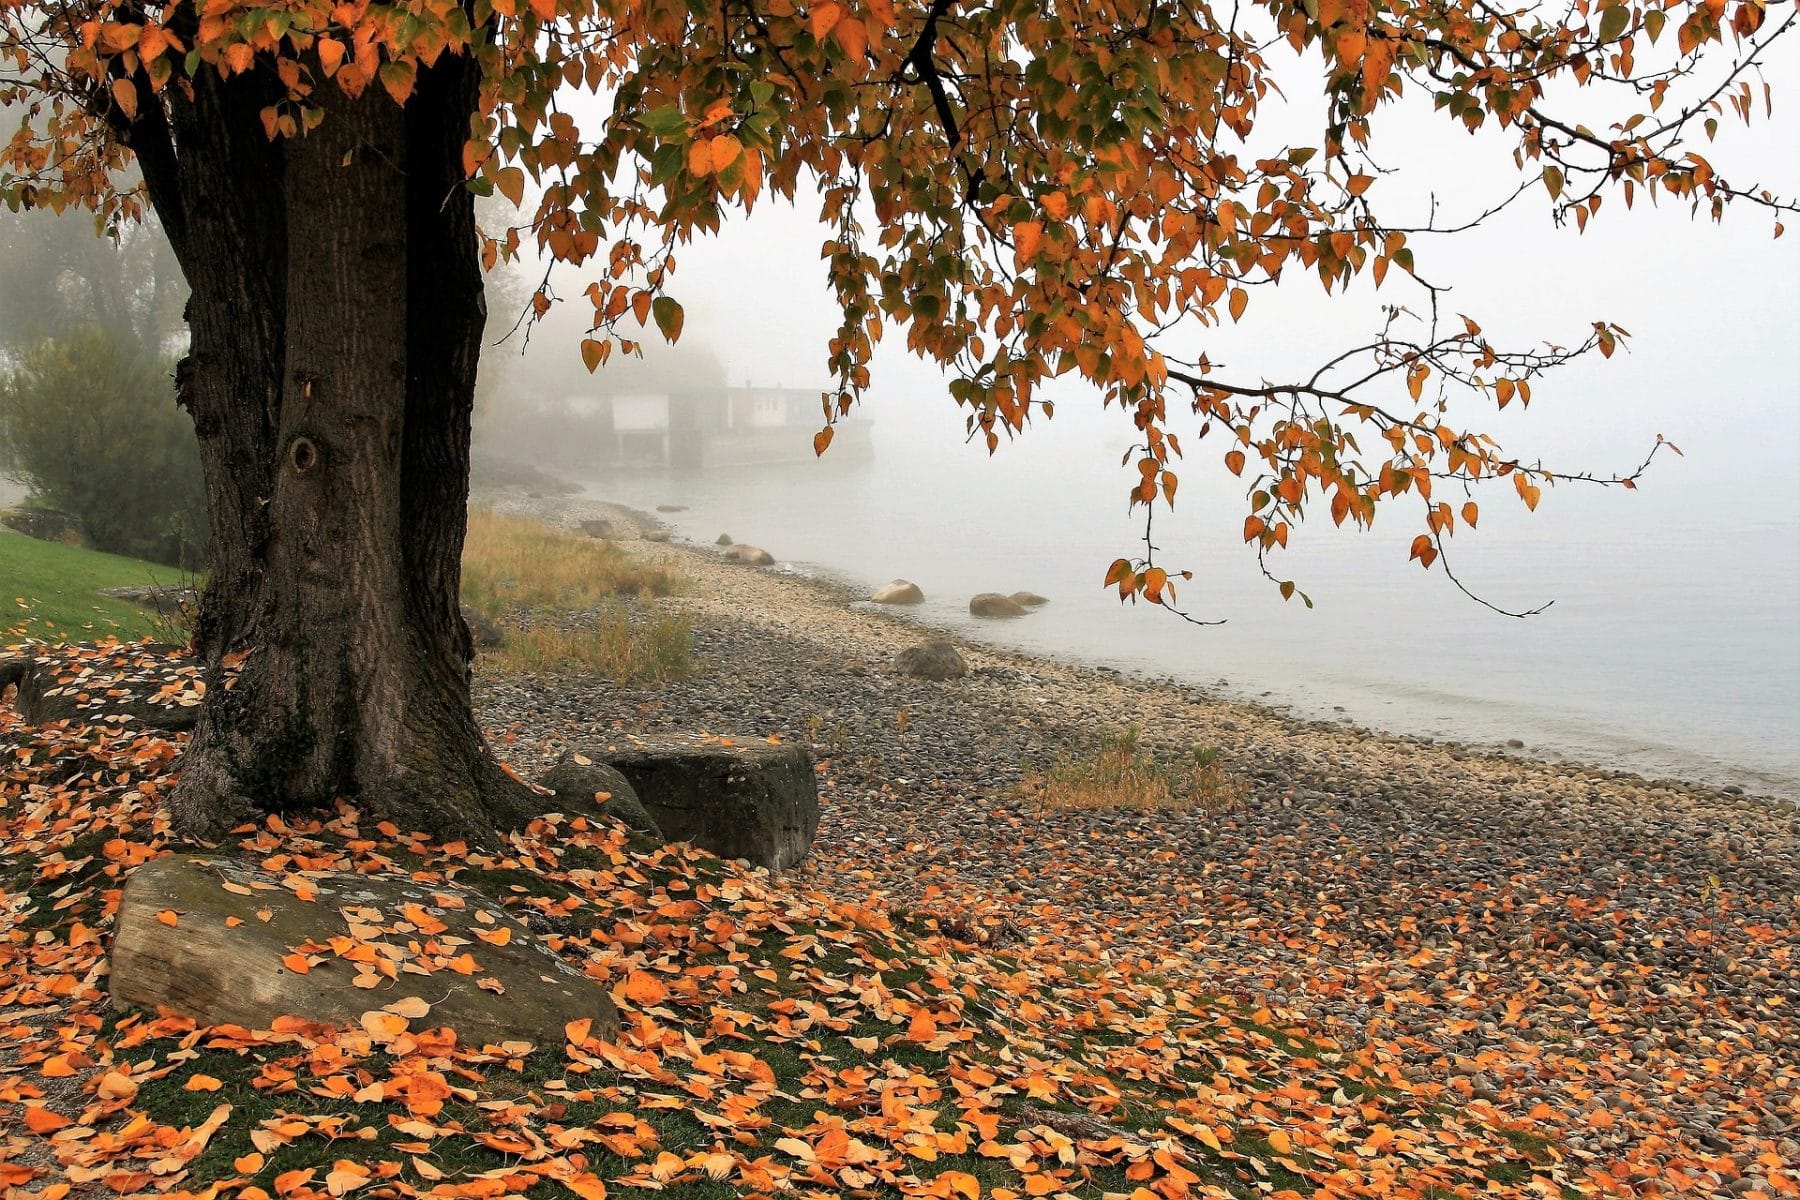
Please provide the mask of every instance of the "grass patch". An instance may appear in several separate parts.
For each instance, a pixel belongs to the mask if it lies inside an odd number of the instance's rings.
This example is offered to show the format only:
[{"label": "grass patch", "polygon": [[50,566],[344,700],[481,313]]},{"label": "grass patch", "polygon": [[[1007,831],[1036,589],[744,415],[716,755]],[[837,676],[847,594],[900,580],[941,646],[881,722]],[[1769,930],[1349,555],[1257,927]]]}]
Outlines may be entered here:
[{"label": "grass patch", "polygon": [[1027,770],[1018,791],[1044,808],[1077,810],[1124,809],[1135,811],[1223,811],[1242,801],[1246,788],[1226,771],[1215,749],[1195,747],[1185,756],[1154,755],[1141,745],[1139,728],[1135,726],[1103,737],[1096,751],[1081,757],[1065,754],[1043,771]]},{"label": "grass patch", "polygon": [[0,643],[29,639],[56,644],[114,635],[124,640],[166,634],[165,622],[136,604],[98,595],[100,589],[177,583],[182,577],[177,569],[61,543],[44,542],[0,526],[0,602],[11,608],[11,618],[0,624]]},{"label": "grass patch", "polygon": [[600,675],[622,685],[666,682],[686,677],[692,670],[692,631],[690,619],[680,614],[631,614],[624,604],[611,600],[573,626],[535,625],[507,629],[505,645],[492,653],[493,662],[504,670],[551,674],[572,671]]},{"label": "grass patch", "polygon": [[575,673],[601,676],[621,685],[662,683],[686,677],[692,670],[692,623],[682,614],[647,611],[632,604],[670,595],[680,587],[679,574],[665,565],[643,562],[610,543],[575,535],[529,519],[472,510],[464,554],[463,600],[501,626],[503,645],[486,656],[501,671],[541,674]]},{"label": "grass patch", "polygon": [[610,543],[567,533],[533,520],[481,510],[471,510],[463,558],[463,599],[496,620],[520,613],[551,613],[583,611],[614,597],[628,596],[647,599],[671,594],[678,589],[679,577],[670,567],[641,562]]}]

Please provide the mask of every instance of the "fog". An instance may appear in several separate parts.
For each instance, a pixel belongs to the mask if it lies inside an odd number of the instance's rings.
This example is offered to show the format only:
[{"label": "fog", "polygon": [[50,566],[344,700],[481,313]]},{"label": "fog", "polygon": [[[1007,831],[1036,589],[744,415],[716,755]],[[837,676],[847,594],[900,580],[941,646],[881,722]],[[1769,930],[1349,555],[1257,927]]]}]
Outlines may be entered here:
[{"label": "fog", "polygon": [[[1450,547],[1458,573],[1486,598],[1520,608],[1555,601],[1546,614],[1520,623],[1493,614],[1405,559],[1417,514],[1387,512],[1368,535],[1307,525],[1280,566],[1317,604],[1283,604],[1240,542],[1244,489],[1218,466],[1218,448],[1190,443],[1178,507],[1155,522],[1161,562],[1197,571],[1182,605],[1225,625],[1200,630],[1156,611],[1123,609],[1099,587],[1107,562],[1142,550],[1143,521],[1124,502],[1136,473],[1118,464],[1134,433],[1127,418],[1075,384],[1052,385],[1057,413],[993,455],[969,440],[938,370],[906,353],[896,330],[878,348],[861,413],[872,421],[871,456],[807,454],[813,424],[789,430],[791,452],[758,468],[668,473],[572,465],[563,439],[555,458],[600,498],[684,507],[677,531],[704,543],[722,531],[766,545],[790,568],[867,586],[905,575],[927,590],[923,619],[976,638],[1159,674],[1321,716],[1474,741],[1524,739],[1535,749],[1662,774],[1740,781],[1757,790],[1800,795],[1800,240],[1772,239],[1769,213],[1741,205],[1717,225],[1677,205],[1610,201],[1584,233],[1556,226],[1538,188],[1471,233],[1414,241],[1422,274],[1451,288],[1443,312],[1473,315],[1502,346],[1579,342],[1594,320],[1616,321],[1633,335],[1613,359],[1587,358],[1537,383],[1529,410],[1464,403],[1458,419],[1499,436],[1510,453],[1568,471],[1628,472],[1662,434],[1685,455],[1661,456],[1637,492],[1559,486],[1528,516],[1508,490],[1485,495],[1480,532],[1461,531]],[[817,252],[824,233],[806,196],[730,219],[719,236],[683,248],[672,290],[687,312],[676,358],[652,335],[645,369],[676,372],[686,352],[734,385],[825,388],[825,348],[837,321]],[[1395,274],[1379,292],[1366,281],[1329,298],[1310,277],[1257,292],[1243,326],[1178,332],[1184,354],[1206,353],[1234,379],[1292,378],[1377,331],[1383,303],[1423,307],[1427,298]],[[1387,215],[1458,224],[1518,185],[1507,131],[1470,136],[1415,104],[1385,119],[1376,158],[1397,172],[1376,184]],[[1797,48],[1786,44],[1770,67],[1777,111],[1747,131],[1725,123],[1707,155],[1735,180],[1800,193]],[[971,592],[1019,587],[1051,595],[1050,607],[1002,627],[971,620],[964,606]],[[1293,103],[1264,115],[1275,139],[1316,145],[1316,100],[1293,88]],[[583,387],[574,345],[535,334],[530,352],[563,356],[559,387]],[[586,387],[635,390],[612,364]],[[580,296],[574,275],[557,277],[561,294]]]},{"label": "fog", "polygon": [[[1661,434],[1685,454],[1660,458],[1637,492],[1556,487],[1530,517],[1505,492],[1484,503],[1481,530],[1460,532],[1450,546],[1458,573],[1500,605],[1557,604],[1526,623],[1496,616],[1405,559],[1414,514],[1385,514],[1367,536],[1307,525],[1278,569],[1313,597],[1315,609],[1282,603],[1241,544],[1242,485],[1219,468],[1217,447],[1190,442],[1178,507],[1156,519],[1161,562],[1197,571],[1182,606],[1225,625],[1201,630],[1149,609],[1121,609],[1098,585],[1108,561],[1141,551],[1142,515],[1129,512],[1119,454],[1134,438],[1129,420],[1074,383],[1051,384],[1058,411],[991,455],[970,440],[938,369],[905,353],[897,329],[878,348],[859,430],[815,461],[810,446],[836,313],[827,290],[812,199],[762,201],[715,236],[682,248],[671,290],[687,313],[679,346],[650,333],[640,357],[617,356],[590,376],[577,350],[589,314],[580,270],[552,273],[561,302],[541,321],[517,322],[544,267],[530,259],[494,275],[476,433],[478,457],[545,465],[608,500],[684,506],[677,532],[703,542],[723,531],[764,543],[790,568],[867,585],[906,575],[931,595],[923,619],[1007,644],[1178,677],[1190,683],[1404,730],[1503,739],[1649,771],[1744,780],[1767,791],[1800,789],[1800,233],[1772,240],[1770,214],[1744,204],[1717,225],[1676,205],[1610,201],[1585,233],[1556,226],[1536,188],[1473,232],[1414,240],[1421,274],[1450,287],[1443,311],[1473,315],[1498,344],[1577,343],[1594,320],[1616,321],[1633,335],[1613,360],[1585,359],[1536,384],[1530,410],[1462,408],[1457,419],[1496,434],[1510,453],[1566,470],[1629,471]],[[0,351],[74,322],[102,319],[132,337],[168,341],[169,286],[96,286],[101,278],[166,280],[166,255],[152,231],[131,231],[122,247],[95,241],[86,218],[0,215]],[[1427,297],[1396,272],[1379,292],[1366,280],[1332,297],[1306,276],[1258,291],[1242,326],[1174,331],[1184,357],[1205,352],[1232,379],[1292,378],[1377,331],[1383,304],[1424,307]],[[1376,154],[1387,169],[1373,193],[1389,218],[1459,223],[1517,186],[1508,132],[1470,136],[1414,103],[1383,118]],[[1771,65],[1777,112],[1747,131],[1726,122],[1708,156],[1735,180],[1800,194],[1800,50],[1788,39]],[[657,397],[693,397],[703,424],[762,423],[728,468],[652,469],[658,448],[614,430]],[[965,609],[969,593],[1029,587],[1052,597],[1049,608],[1003,627],[973,623]],[[1299,88],[1261,126],[1276,143],[1317,144],[1318,100]]]}]

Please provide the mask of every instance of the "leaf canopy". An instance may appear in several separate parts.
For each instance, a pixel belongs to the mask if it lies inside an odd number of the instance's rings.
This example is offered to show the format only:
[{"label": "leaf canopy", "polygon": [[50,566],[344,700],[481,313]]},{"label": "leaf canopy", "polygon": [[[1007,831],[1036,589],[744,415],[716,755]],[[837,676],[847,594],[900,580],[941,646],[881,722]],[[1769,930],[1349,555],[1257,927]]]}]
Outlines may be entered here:
[{"label": "leaf canopy", "polygon": [[[269,138],[298,137],[322,119],[319,88],[407,103],[422,71],[447,55],[474,56],[484,81],[462,161],[472,190],[535,204],[518,227],[486,231],[488,264],[535,249],[585,270],[594,324],[580,350],[591,369],[655,329],[679,336],[675,251],[765,195],[817,197],[828,280],[842,317],[828,348],[827,426],[868,388],[873,345],[890,331],[950,374],[950,391],[990,450],[1050,408],[1043,385],[1064,375],[1085,381],[1143,433],[1132,505],[1174,504],[1175,416],[1192,417],[1193,437],[1216,433],[1251,502],[1245,535],[1261,555],[1284,546],[1304,511],[1323,504],[1335,522],[1368,525],[1385,500],[1419,504],[1429,547],[1411,555],[1429,567],[1458,517],[1435,493],[1509,475],[1527,505],[1558,480],[1633,481],[1562,473],[1515,458],[1451,411],[1452,395],[1525,404],[1543,372],[1593,350],[1610,357],[1625,331],[1598,321],[1577,345],[1518,351],[1492,345],[1472,319],[1446,328],[1414,246],[1460,230],[1387,218],[1377,147],[1387,111],[1409,98],[1429,105],[1457,130],[1501,130],[1512,141],[1519,188],[1495,208],[1546,192],[1555,218],[1584,228],[1608,198],[1667,197],[1717,218],[1733,201],[1769,209],[1778,235],[1791,201],[1729,179],[1693,146],[1724,115],[1749,123],[1770,104],[1758,63],[1797,18],[1761,0],[1576,0],[1515,8],[1479,0],[1255,0],[1247,4],[1122,0],[413,0],[392,4],[355,0],[0,0],[0,100],[24,118],[0,154],[0,198],[12,206],[91,207],[108,223],[138,216],[143,197],[119,183],[133,151],[168,130],[163,109],[205,77],[261,79]],[[1399,304],[1371,341],[1290,382],[1227,379],[1205,356],[1206,329],[1252,316],[1256,289],[1302,274],[1338,291],[1364,275],[1380,287],[1399,272],[1434,315],[1417,321]],[[1313,145],[1289,144],[1259,124],[1280,75],[1286,91],[1322,87],[1329,115]],[[1165,604],[1173,592],[1147,555],[1108,584]],[[1581,111],[1618,112],[1624,120],[1588,123]]]}]

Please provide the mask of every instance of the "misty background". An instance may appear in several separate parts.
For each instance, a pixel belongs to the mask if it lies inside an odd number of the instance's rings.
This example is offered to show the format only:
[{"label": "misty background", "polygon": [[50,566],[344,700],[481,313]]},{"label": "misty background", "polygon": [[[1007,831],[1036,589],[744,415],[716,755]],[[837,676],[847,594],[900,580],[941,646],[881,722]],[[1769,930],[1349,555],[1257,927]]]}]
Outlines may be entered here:
[{"label": "misty background", "polygon": [[[809,453],[816,422],[792,426],[793,462],[697,472],[619,469],[583,437],[594,397],[781,387],[818,392],[835,317],[817,250],[825,235],[808,204],[765,200],[714,238],[682,248],[671,290],[687,311],[679,347],[652,338],[641,360],[615,360],[590,377],[576,348],[588,314],[580,271],[557,271],[556,291],[572,298],[527,332],[510,330],[544,268],[528,262],[490,280],[490,339],[479,402],[477,454],[543,463],[608,501],[685,507],[669,518],[680,534],[705,543],[721,533],[766,547],[790,570],[871,586],[904,576],[928,594],[919,619],[1002,645],[1175,678],[1201,691],[1286,705],[1304,714],[1477,743],[1523,740],[1532,752],[1800,796],[1800,234],[1772,240],[1770,214],[1742,205],[1716,225],[1677,206],[1609,202],[1585,234],[1555,226],[1537,189],[1474,232],[1415,241],[1421,274],[1452,287],[1445,312],[1473,315],[1497,344],[1578,343],[1593,320],[1615,321],[1633,334],[1623,354],[1581,361],[1536,384],[1530,410],[1454,409],[1452,418],[1495,434],[1510,453],[1560,469],[1629,472],[1661,433],[1685,454],[1660,458],[1637,492],[1559,485],[1528,515],[1506,485],[1480,492],[1480,530],[1459,529],[1448,550],[1470,588],[1503,607],[1554,606],[1524,622],[1493,614],[1406,558],[1417,514],[1394,507],[1365,535],[1314,519],[1273,566],[1316,602],[1284,604],[1242,543],[1243,485],[1223,471],[1216,443],[1190,441],[1176,510],[1156,513],[1158,561],[1197,576],[1179,592],[1182,608],[1224,625],[1195,628],[1149,606],[1124,607],[1100,584],[1108,562],[1142,552],[1142,512],[1128,512],[1130,419],[1077,386],[1050,390],[1058,410],[992,456],[972,441],[937,369],[906,354],[895,329],[875,355],[867,455]],[[83,215],[0,214],[0,369],[11,369],[39,337],[96,325],[155,354],[179,352],[179,288],[152,228],[104,242]],[[1379,293],[1366,282],[1329,298],[1307,277],[1256,290],[1244,325],[1189,333],[1183,350],[1207,353],[1229,379],[1292,378],[1378,331],[1381,304],[1426,304],[1396,273]],[[1505,132],[1469,136],[1415,105],[1384,121],[1383,176],[1371,193],[1389,219],[1459,223],[1517,185]],[[1732,179],[1800,193],[1800,88],[1792,43],[1779,47],[1775,118],[1746,131],[1725,125],[1710,156]],[[1050,605],[1011,623],[975,622],[966,612],[971,593],[1024,589],[1050,597]],[[1276,137],[1301,143],[1318,119],[1303,97],[1264,118]],[[19,485],[0,482],[0,505],[20,500]]]}]

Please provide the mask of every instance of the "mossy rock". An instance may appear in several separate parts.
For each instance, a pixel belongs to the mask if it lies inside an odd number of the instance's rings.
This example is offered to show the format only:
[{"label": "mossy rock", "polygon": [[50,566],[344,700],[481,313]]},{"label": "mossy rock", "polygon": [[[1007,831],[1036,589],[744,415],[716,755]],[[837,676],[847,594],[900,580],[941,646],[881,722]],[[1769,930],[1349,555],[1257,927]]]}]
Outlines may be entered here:
[{"label": "mossy rock", "polygon": [[144,863],[126,878],[112,950],[110,982],[115,1004],[181,1014],[204,1024],[266,1029],[285,1016],[325,1025],[358,1025],[373,1011],[409,1013],[428,1001],[429,1010],[410,1019],[413,1031],[449,1026],[465,1046],[527,1041],[540,1048],[561,1046],[566,1023],[588,1017],[595,1036],[612,1039],[618,1031],[618,1014],[606,990],[544,946],[518,918],[476,891],[452,883],[420,884],[403,878],[346,873],[271,874],[244,858],[177,854]]}]

